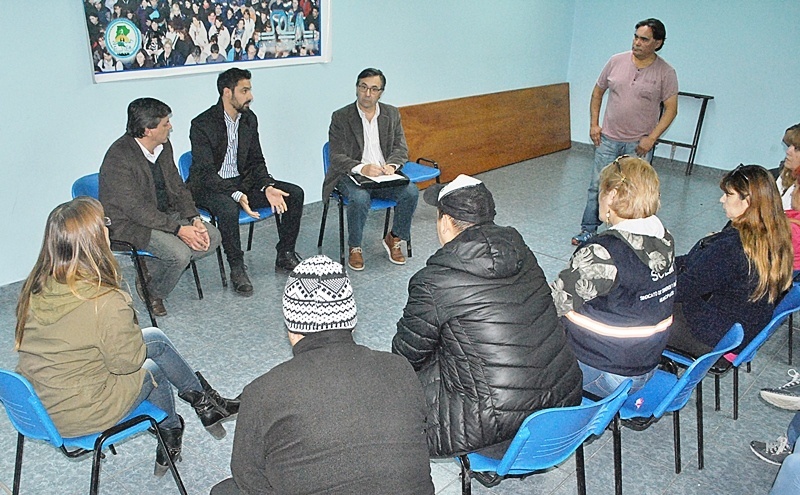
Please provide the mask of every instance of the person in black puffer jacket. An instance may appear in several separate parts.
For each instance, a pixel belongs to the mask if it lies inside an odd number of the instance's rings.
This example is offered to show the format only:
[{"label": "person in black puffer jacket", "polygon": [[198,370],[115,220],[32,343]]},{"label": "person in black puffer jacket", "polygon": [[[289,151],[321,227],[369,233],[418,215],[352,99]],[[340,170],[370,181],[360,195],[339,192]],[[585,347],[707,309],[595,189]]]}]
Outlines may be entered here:
[{"label": "person in black puffer jacket", "polygon": [[392,343],[392,352],[407,357],[422,382],[428,407],[427,432],[429,452],[434,457],[452,456],[480,450],[482,454],[500,458],[524,419],[533,412],[545,408],[575,405],[581,403],[582,377],[576,358],[567,343],[564,330],[558,319],[546,279],[534,255],[514,228],[494,225],[495,207],[492,195],[482,182],[469,176],[461,175],[448,185],[434,185],[424,192],[424,201],[439,208],[437,230],[442,247],[427,262],[427,266],[414,275],[409,283],[409,297]]}]

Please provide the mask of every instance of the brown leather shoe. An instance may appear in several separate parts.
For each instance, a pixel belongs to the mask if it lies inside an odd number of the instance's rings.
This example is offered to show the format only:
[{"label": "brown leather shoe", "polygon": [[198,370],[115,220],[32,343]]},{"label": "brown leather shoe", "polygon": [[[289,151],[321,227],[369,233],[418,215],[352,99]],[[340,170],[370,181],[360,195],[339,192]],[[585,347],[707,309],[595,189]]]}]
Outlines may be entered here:
[{"label": "brown leather shoe", "polygon": [[364,262],[362,253],[362,249],[359,247],[351,247],[349,250],[348,264],[350,268],[356,271],[360,271],[364,269]]},{"label": "brown leather shoe", "polygon": [[402,265],[406,263],[406,260],[401,250],[401,238],[393,236],[391,232],[388,232],[386,236],[383,240],[384,247],[389,255],[390,261],[395,264]]},{"label": "brown leather shoe", "polygon": [[153,315],[159,317],[167,315],[167,310],[166,310],[162,299],[158,298],[151,298],[151,304]]}]

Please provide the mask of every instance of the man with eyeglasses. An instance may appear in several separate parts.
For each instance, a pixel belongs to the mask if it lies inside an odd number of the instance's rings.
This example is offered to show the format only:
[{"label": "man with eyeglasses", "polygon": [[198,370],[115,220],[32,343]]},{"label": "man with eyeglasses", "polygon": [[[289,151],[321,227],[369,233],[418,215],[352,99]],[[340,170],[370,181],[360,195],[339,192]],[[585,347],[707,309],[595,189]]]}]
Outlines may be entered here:
[{"label": "man with eyeglasses", "polygon": [[[640,157],[651,163],[655,143],[677,115],[678,103],[678,83],[675,70],[655,53],[663,47],[666,36],[665,26],[659,19],[649,18],[636,24],[631,51],[617,54],[611,57],[600,74],[593,91],[590,104],[590,137],[595,147],[595,156],[580,233],[572,238],[572,245],[581,245],[595,235],[601,223],[598,217],[598,184],[600,170],[623,154]],[[599,115],[605,91],[609,91],[602,128],[599,124]],[[663,114],[659,113],[663,102]]]},{"label": "man with eyeglasses", "polygon": [[329,151],[330,165],[323,183],[322,198],[327,202],[335,187],[350,200],[347,207],[348,223],[349,267],[354,270],[363,270],[364,262],[361,245],[364,225],[373,198],[396,200],[392,229],[382,241],[392,263],[401,265],[406,263],[400,246],[402,240],[409,241],[411,223],[418,199],[418,188],[412,183],[392,187],[365,189],[352,180],[351,176],[375,177],[393,174],[402,168],[409,156],[399,111],[395,106],[378,103],[385,88],[386,78],[380,70],[368,67],[358,75],[356,83],[356,101],[334,112],[329,129]]}]

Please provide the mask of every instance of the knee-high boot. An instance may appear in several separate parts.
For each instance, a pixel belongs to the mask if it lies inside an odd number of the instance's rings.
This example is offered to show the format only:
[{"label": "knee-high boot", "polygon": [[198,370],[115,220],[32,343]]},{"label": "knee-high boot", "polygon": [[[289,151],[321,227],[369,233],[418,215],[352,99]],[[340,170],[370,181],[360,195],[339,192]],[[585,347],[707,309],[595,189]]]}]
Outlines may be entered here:
[{"label": "knee-high boot", "polygon": [[159,426],[158,430],[162,437],[167,448],[167,453],[163,450],[160,443],[157,448],[154,475],[161,478],[169,469],[167,455],[169,455],[173,462],[181,461],[182,439],[184,428],[184,421],[182,417],[178,416],[180,420],[181,426],[177,428],[163,428]]},{"label": "knee-high boot", "polygon": [[179,397],[187,402],[193,407],[201,422],[208,432],[216,439],[222,439],[227,434],[221,422],[238,414],[239,403],[239,399],[226,399],[220,396],[205,380],[199,372],[196,373],[203,388],[203,391],[189,391],[179,394]]}]

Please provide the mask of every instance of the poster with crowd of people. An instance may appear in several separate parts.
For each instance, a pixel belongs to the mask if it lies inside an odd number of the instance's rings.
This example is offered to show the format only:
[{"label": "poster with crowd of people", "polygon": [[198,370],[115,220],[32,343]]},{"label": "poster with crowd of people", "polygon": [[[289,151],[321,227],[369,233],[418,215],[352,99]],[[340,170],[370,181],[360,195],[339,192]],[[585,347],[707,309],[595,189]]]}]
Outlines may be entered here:
[{"label": "poster with crowd of people", "polygon": [[329,16],[330,0],[83,0],[95,82],[151,77],[157,77],[198,72],[220,72],[232,63],[243,68],[329,62],[331,57]]}]

